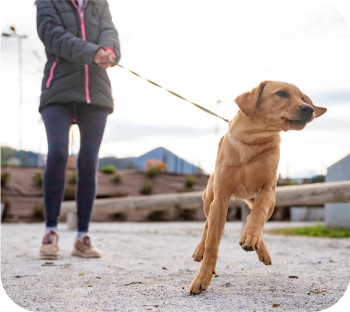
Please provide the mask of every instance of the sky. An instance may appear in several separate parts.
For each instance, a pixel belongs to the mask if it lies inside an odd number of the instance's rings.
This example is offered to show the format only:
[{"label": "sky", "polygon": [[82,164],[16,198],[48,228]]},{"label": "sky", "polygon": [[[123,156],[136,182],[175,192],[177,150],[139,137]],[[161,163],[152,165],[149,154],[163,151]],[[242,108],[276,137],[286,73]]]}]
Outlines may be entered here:
[{"label": "sky", "polygon": [[[293,83],[312,99],[315,105],[327,107],[328,113],[310,123],[303,131],[290,131],[282,133],[281,158],[278,172],[284,177],[309,177],[316,174],[325,174],[328,167],[350,153],[350,34],[347,17],[342,1],[197,1],[193,0],[125,1],[114,0],[109,2],[113,20],[119,33],[122,56],[120,64],[200,105],[212,110],[227,119],[232,119],[238,109],[233,99],[241,93],[252,89],[264,80],[277,80]],[[209,174],[214,168],[219,138],[227,131],[227,123],[160,89],[118,67],[108,69],[115,100],[115,111],[109,117],[99,157],[111,156],[124,157],[141,155],[156,147],[162,146],[188,161],[200,166]],[[1,13],[2,32],[9,32],[10,25],[15,25],[19,34],[28,35],[23,41],[22,105],[19,98],[18,42],[16,38],[1,37],[1,144],[17,148],[22,145],[23,149],[43,153],[47,152],[45,130],[38,111],[42,73],[45,60],[44,48],[36,33],[34,1],[19,0],[20,6],[9,8],[7,14]],[[74,142],[72,149],[75,154],[79,151],[79,130],[74,126]]]}]

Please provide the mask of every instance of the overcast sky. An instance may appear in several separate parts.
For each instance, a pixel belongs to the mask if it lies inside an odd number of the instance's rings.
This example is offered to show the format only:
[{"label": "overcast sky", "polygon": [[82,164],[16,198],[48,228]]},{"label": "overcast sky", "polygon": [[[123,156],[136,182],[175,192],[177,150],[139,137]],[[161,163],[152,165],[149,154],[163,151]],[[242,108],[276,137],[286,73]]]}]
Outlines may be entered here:
[{"label": "overcast sky", "polygon": [[[225,118],[232,119],[237,110],[233,99],[243,92],[250,90],[265,79],[285,81],[295,84],[312,99],[315,105],[328,107],[327,113],[307,126],[304,130],[282,133],[281,159],[279,171],[283,176],[310,175],[324,173],[327,167],[350,153],[350,33],[345,14],[323,1],[174,1],[169,0],[155,1],[114,1],[109,1],[114,22],[120,34],[122,57],[120,64],[197,103],[217,112]],[[100,157],[113,155],[117,157],[138,156],[154,148],[162,146],[209,172],[213,171],[219,138],[227,131],[227,123],[200,110],[120,68],[112,68],[107,70],[111,79],[115,101],[115,110],[109,119],[100,153]],[[21,6],[6,15],[2,14],[2,32],[9,32],[9,25],[15,25],[19,33],[29,36],[23,40],[23,92],[22,115],[19,108],[17,38],[1,38],[1,144],[18,148],[21,130],[23,149],[46,153],[46,138],[44,128],[37,110],[40,93],[40,86],[45,58],[43,46],[36,33],[34,1],[20,0]],[[333,1],[337,8],[343,8],[340,1]],[[77,143],[73,149],[78,152]],[[77,129],[74,136],[78,138]]]}]

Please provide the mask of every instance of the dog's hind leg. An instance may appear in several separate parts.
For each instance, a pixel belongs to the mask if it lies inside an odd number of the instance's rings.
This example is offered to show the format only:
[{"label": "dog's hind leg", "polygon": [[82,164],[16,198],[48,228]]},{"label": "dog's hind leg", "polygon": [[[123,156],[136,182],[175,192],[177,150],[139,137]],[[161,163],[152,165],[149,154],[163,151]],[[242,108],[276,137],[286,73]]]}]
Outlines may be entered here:
[{"label": "dog's hind leg", "polygon": [[208,185],[204,192],[202,197],[203,199],[203,207],[205,215],[207,218],[201,239],[194,250],[192,256],[193,260],[199,262],[202,260],[204,254],[205,248],[205,242],[207,237],[208,223],[208,218],[210,210],[210,206],[213,200],[214,196],[212,185],[212,183],[213,175],[212,175],[208,181]]}]

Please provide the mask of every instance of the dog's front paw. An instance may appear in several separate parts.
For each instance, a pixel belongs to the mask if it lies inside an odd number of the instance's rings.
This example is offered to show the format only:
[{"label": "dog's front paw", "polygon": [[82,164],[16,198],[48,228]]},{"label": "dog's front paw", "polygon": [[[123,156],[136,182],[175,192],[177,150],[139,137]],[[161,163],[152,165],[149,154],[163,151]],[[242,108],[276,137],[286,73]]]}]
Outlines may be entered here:
[{"label": "dog's front paw", "polygon": [[260,247],[256,252],[260,261],[264,263],[266,265],[271,265],[272,263],[272,258],[270,254],[267,246],[264,241],[264,240],[261,241],[261,245]]},{"label": "dog's front paw", "polygon": [[203,244],[200,242],[196,247],[193,252],[192,257],[194,261],[198,262],[202,261],[204,253],[205,248],[205,244]]},{"label": "dog's front paw", "polygon": [[193,295],[199,294],[206,290],[209,287],[213,274],[215,274],[213,270],[207,270],[202,266],[201,266],[198,271],[192,282],[190,286],[190,294]]},{"label": "dog's front paw", "polygon": [[239,243],[243,250],[248,251],[252,251],[257,250],[260,248],[262,240],[262,237],[261,233],[253,232],[251,232],[244,230],[242,235],[239,241]]}]

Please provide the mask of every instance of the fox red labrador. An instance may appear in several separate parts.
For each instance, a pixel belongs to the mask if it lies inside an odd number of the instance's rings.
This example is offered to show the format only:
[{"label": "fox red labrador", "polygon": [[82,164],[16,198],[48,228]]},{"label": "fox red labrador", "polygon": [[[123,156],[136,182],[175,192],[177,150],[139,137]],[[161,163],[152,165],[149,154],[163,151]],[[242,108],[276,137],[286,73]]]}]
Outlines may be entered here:
[{"label": "fox red labrador", "polygon": [[255,88],[238,96],[235,101],[240,109],[234,118],[230,123],[228,132],[222,137],[219,143],[214,173],[210,177],[206,188],[203,193],[204,211],[207,218],[202,237],[193,253],[193,259],[201,262],[199,269],[191,284],[190,289],[190,294],[198,294],[207,289],[215,272],[220,242],[225,225],[229,198],[246,199],[251,211],[238,242],[245,251],[255,251],[260,261],[267,265],[272,264],[272,260],[267,246],[262,237],[262,233],[265,222],[271,217],[274,209],[277,171],[280,155],[280,131],[301,130],[314,119],[324,114],[327,109],[315,106],[310,98],[293,85],[285,82],[269,81],[263,81]]}]

